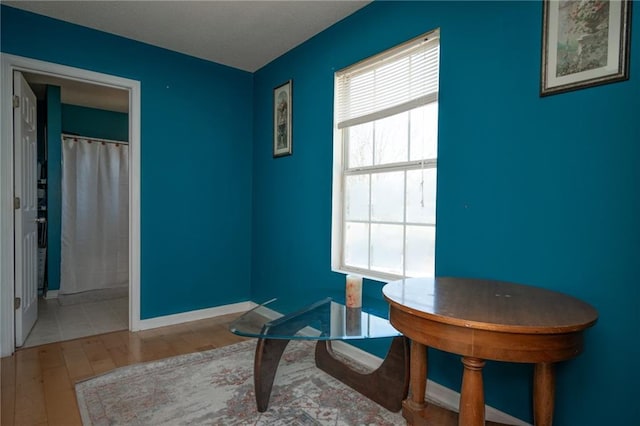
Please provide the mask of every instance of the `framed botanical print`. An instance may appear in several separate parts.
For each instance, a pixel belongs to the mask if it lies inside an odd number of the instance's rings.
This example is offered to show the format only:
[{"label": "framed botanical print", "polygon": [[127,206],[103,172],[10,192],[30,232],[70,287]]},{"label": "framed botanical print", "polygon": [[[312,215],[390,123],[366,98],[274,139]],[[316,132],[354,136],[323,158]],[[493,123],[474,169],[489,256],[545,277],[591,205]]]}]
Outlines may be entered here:
[{"label": "framed botanical print", "polygon": [[292,79],[275,88],[274,93],[273,106],[274,110],[273,117],[274,122],[273,131],[273,157],[287,156],[292,154]]},{"label": "framed botanical print", "polygon": [[629,45],[631,0],[592,0],[586,1],[564,0],[543,0],[543,24],[541,86],[540,93],[543,96],[629,79]]}]

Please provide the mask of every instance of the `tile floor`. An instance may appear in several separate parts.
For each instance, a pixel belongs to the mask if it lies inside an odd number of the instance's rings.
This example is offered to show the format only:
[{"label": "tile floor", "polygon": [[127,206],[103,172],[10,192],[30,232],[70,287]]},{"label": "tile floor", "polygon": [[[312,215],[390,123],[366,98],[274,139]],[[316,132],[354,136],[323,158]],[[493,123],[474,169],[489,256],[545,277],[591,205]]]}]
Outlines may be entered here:
[{"label": "tile floor", "polygon": [[72,339],[126,329],[128,328],[128,297],[121,297],[111,299],[71,304],[60,304],[57,299],[48,299],[38,298],[38,320],[22,347],[29,347],[54,342]]}]

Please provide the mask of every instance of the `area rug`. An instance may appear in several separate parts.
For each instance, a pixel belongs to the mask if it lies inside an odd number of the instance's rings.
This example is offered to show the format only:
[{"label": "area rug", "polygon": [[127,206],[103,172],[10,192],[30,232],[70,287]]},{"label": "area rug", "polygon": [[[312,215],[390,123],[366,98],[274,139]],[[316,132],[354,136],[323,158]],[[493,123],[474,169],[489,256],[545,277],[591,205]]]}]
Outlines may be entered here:
[{"label": "area rug", "polygon": [[76,384],[76,393],[83,424],[95,426],[110,425],[226,425],[373,425],[380,426],[405,424],[400,413],[392,413],[315,367],[314,358],[314,342],[302,341],[290,341],[281,360],[274,383],[268,410],[263,413],[257,412],[253,384],[253,363],[256,340],[251,340],[208,351],[179,356],[153,362],[123,367]]}]

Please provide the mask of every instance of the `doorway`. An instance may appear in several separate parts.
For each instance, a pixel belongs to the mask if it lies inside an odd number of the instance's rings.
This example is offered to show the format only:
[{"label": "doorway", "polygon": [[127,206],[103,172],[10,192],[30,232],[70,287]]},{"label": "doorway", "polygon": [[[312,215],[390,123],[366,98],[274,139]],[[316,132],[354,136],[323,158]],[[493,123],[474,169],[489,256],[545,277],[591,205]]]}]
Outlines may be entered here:
[{"label": "doorway", "polygon": [[16,346],[30,347],[42,344],[128,329],[128,183],[129,95],[127,90],[102,86],[40,74],[22,72],[21,74],[36,96],[38,107],[38,134],[37,165],[39,233],[38,244],[38,285],[37,320],[26,338],[16,330]]},{"label": "doorway", "polygon": [[[1,54],[2,68],[1,97],[7,106],[12,95],[13,71],[58,78],[76,82],[83,82],[99,87],[123,90],[128,93],[130,170],[129,181],[129,275],[127,328],[134,331],[139,329],[140,315],[139,299],[140,289],[140,225],[139,171],[140,167],[140,82],[99,73],[11,55]],[[0,184],[2,202],[0,213],[0,309],[0,356],[10,355],[15,350],[15,323],[14,300],[16,279],[13,267],[16,254],[13,246],[14,206],[6,201],[12,199],[14,180],[12,111],[5,108],[1,112],[2,133],[0,133],[0,174],[3,178]]]}]

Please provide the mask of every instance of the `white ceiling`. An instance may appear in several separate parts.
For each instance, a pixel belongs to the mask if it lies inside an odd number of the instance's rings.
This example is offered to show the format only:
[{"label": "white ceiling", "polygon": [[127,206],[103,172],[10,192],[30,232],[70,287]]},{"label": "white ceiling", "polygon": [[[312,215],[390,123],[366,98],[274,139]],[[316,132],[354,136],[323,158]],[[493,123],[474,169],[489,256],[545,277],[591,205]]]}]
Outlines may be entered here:
[{"label": "white ceiling", "polygon": [[371,1],[342,0],[326,1],[301,0],[291,1],[229,1],[213,0],[203,1],[55,1],[1,0],[4,4],[65,21],[92,28],[247,71],[253,72],[342,19],[368,4]]},{"label": "white ceiling", "polygon": [[[367,5],[371,1],[342,0],[248,1],[243,0],[173,1],[102,1],[98,0],[72,1],[56,1],[0,0],[3,4],[80,25],[92,28],[247,71],[253,72],[347,16]],[[128,92],[54,77],[29,74],[25,76],[36,92],[43,93],[45,84],[60,85],[62,102],[70,104],[122,112],[128,112]]]}]

